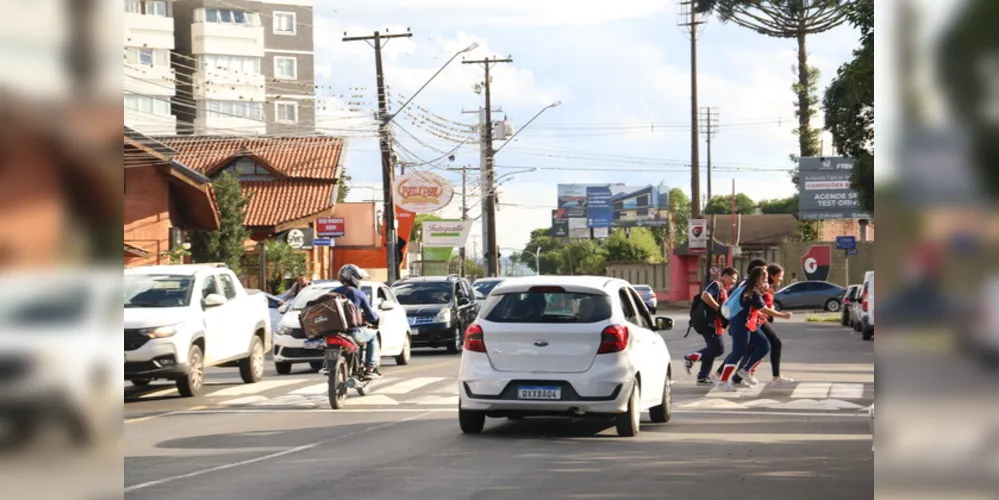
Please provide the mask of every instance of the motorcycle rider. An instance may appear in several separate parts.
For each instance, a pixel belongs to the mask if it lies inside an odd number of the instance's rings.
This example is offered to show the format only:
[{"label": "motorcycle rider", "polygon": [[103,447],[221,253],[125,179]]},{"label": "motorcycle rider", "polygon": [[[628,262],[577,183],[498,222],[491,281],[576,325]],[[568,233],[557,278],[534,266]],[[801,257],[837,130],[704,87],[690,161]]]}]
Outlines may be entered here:
[{"label": "motorcycle rider", "polygon": [[[338,279],[343,285],[332,291],[344,295],[361,311],[364,318],[370,326],[378,326],[379,318],[366,295],[360,288],[360,282],[368,278],[368,273],[354,264],[345,264],[338,272]],[[350,333],[358,343],[366,343],[365,358],[366,373],[369,377],[376,378],[381,376],[377,370],[379,357],[378,352],[377,330],[367,327],[361,327]]]}]

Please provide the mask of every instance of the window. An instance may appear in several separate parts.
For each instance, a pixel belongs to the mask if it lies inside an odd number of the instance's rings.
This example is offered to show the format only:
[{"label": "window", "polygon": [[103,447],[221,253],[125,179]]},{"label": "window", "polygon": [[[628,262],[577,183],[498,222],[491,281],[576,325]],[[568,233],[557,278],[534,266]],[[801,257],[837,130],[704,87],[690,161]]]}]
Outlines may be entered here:
[{"label": "window", "polygon": [[218,293],[218,289],[216,280],[214,276],[210,276],[205,279],[202,288],[202,299],[206,298],[209,295]]},{"label": "window", "polygon": [[274,12],[273,17],[273,33],[285,35],[296,35],[296,14],[292,12]]},{"label": "window", "polygon": [[225,169],[224,172],[236,175],[239,180],[272,180],[274,176],[271,171],[258,164],[251,157],[244,157],[237,160]]},{"label": "window", "polygon": [[170,51],[166,49],[141,48],[135,47],[125,47],[125,60],[127,64],[166,67],[170,66]]},{"label": "window", "polygon": [[153,49],[138,49],[138,55],[139,63],[145,65],[153,65],[154,61],[153,54]]},{"label": "window", "polygon": [[220,276],[226,298],[230,300],[236,298],[236,288],[230,276],[225,274],[221,274]]},{"label": "window", "polygon": [[619,292],[619,297],[624,315],[627,321],[638,326],[642,326],[639,316],[634,307],[629,296],[627,289],[622,288]]},{"label": "window", "polygon": [[144,0],[145,14],[151,16],[168,17],[167,8],[167,2],[163,0]]},{"label": "window", "polygon": [[298,104],[294,102],[277,102],[275,105],[275,111],[276,121],[280,123],[298,123],[298,116],[297,112]]},{"label": "window", "polygon": [[650,315],[642,300],[634,290],[628,290],[628,293],[631,298],[634,305],[638,312],[639,322],[639,326],[643,326],[647,329],[655,331],[655,324]]},{"label": "window", "polygon": [[142,6],[140,0],[124,0],[125,8],[125,13],[142,14]]},{"label": "window", "polygon": [[217,72],[222,71],[226,72],[239,73],[247,75],[260,75],[260,57],[219,55],[210,54],[198,56],[199,60],[199,66],[202,70],[210,72]]},{"label": "window", "polygon": [[274,58],[275,76],[276,78],[285,79],[297,79],[297,57],[277,56]]},{"label": "window", "polygon": [[212,8],[206,8],[198,10],[195,16],[195,22],[201,22],[214,23],[233,24],[249,26],[259,26],[259,17],[257,13],[240,10]]},{"label": "window", "polygon": [[205,105],[207,116],[219,118],[243,118],[261,121],[264,119],[263,111],[261,102],[235,101],[207,100]]},{"label": "window", "polygon": [[171,109],[169,100],[162,98],[133,94],[126,94],[124,97],[124,107],[135,111],[162,116],[171,116]]},{"label": "window", "polygon": [[529,291],[522,293],[507,293],[499,295],[490,294],[482,310],[485,318],[489,321],[503,323],[594,323],[606,320],[611,317],[611,306],[609,298],[605,295],[565,292],[556,292]]}]

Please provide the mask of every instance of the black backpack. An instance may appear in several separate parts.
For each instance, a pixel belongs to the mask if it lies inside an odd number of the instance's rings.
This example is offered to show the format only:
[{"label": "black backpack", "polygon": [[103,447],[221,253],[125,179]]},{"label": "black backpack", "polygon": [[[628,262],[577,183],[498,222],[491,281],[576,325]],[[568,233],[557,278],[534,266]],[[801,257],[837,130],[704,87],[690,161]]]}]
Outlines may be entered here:
[{"label": "black backpack", "polygon": [[[703,292],[694,296],[691,301],[690,320],[687,332],[684,337],[688,336],[691,329],[703,334],[715,333],[715,323],[718,313],[704,303],[701,296]],[[723,320],[723,326],[727,326],[727,321]]]}]

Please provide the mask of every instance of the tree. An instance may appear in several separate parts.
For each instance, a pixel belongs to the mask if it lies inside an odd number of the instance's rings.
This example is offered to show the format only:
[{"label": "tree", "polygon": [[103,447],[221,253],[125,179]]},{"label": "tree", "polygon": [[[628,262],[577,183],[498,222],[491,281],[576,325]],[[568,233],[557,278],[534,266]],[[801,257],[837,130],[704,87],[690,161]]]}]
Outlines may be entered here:
[{"label": "tree", "polygon": [[614,229],[607,239],[603,241],[603,245],[607,251],[607,262],[628,262],[659,263],[663,262],[663,253],[661,248],[657,243],[652,231],[648,228],[640,227],[635,227],[626,232],[624,229]]},{"label": "tree", "polygon": [[540,274],[562,274],[563,270],[567,272],[565,248],[567,244],[563,239],[551,237],[549,228],[539,228],[532,231],[530,240],[525,247],[525,251],[519,254],[519,261],[538,273],[534,256],[530,252],[539,252],[538,260],[541,266]]},{"label": "tree", "polygon": [[345,201],[348,195],[351,188],[349,184],[352,178],[346,171],[346,169],[344,169],[341,174],[340,178],[337,184],[337,204]]},{"label": "tree", "polygon": [[484,265],[480,263],[470,259],[466,259],[465,264],[465,278],[473,281],[480,278],[484,277],[486,274]]},{"label": "tree", "polygon": [[763,200],[758,203],[758,206],[763,214],[790,214],[796,217],[798,216],[799,208],[799,196],[792,196],[790,197],[781,199]]},{"label": "tree", "polygon": [[831,133],[836,150],[842,155],[855,158],[850,185],[859,195],[862,208],[870,213],[874,211],[874,59],[874,0],[858,0],[848,6],[847,12],[850,23],[860,31],[860,47],[854,50],[853,59],[839,67],[836,77],[826,90],[823,102],[826,128]]},{"label": "tree", "polygon": [[798,128],[794,131],[799,137],[799,147],[798,156],[816,156],[820,155],[819,132],[810,125],[817,101],[817,82],[819,73],[816,68],[808,66],[807,53],[807,37],[833,29],[846,21],[847,5],[853,2],[849,0],[697,0],[697,12],[714,12],[725,22],[731,22],[769,37],[796,39],[798,62],[792,69],[798,74],[792,88],[796,95],[796,115],[798,119]]},{"label": "tree", "polygon": [[[707,214],[731,214],[731,195],[718,195],[712,197],[703,211]],[[751,214],[755,212],[756,204],[749,196],[743,193],[736,194],[736,212],[740,214]]]},{"label": "tree", "polygon": [[237,274],[241,268],[240,264],[244,251],[244,244],[251,234],[244,224],[246,212],[251,196],[243,194],[237,177],[230,173],[223,173],[213,183],[214,197],[220,213],[220,229],[213,231],[196,230],[191,233],[191,254],[194,262],[223,262]]},{"label": "tree", "polygon": [[608,251],[597,240],[589,239],[573,239],[565,247],[564,251],[566,255],[564,265],[567,271],[561,274],[580,275],[603,275],[605,271]]},{"label": "tree", "polygon": [[285,277],[289,275],[293,278],[303,274],[307,274],[308,267],[305,255],[291,247],[288,243],[283,241],[270,240],[264,243],[264,248],[267,264],[267,289],[274,294],[282,294],[285,290]]},{"label": "tree", "polygon": [[689,230],[689,222],[692,215],[691,200],[681,188],[672,188],[669,192],[669,202],[673,213],[673,217],[675,232],[675,245],[681,245],[686,241]]},{"label": "tree", "polygon": [[431,221],[438,221],[445,220],[441,217],[433,214],[423,213],[419,214],[416,214],[412,228],[409,243],[409,245],[418,247],[422,242],[423,234],[422,222]]}]

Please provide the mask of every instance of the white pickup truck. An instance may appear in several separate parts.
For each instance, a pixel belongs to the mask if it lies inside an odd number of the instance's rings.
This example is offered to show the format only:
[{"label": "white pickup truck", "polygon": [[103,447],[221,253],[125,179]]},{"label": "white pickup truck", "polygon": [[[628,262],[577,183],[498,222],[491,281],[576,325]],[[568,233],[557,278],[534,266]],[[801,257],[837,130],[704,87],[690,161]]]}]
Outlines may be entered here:
[{"label": "white pickup truck", "polygon": [[213,366],[238,366],[243,382],[254,383],[263,377],[265,353],[271,349],[271,331],[267,299],[262,293],[248,294],[232,271],[220,265],[191,265],[150,266],[126,269],[124,273],[124,377],[136,385],[147,385],[154,379],[175,379],[179,393],[186,398],[199,394],[203,387],[205,367]]}]

